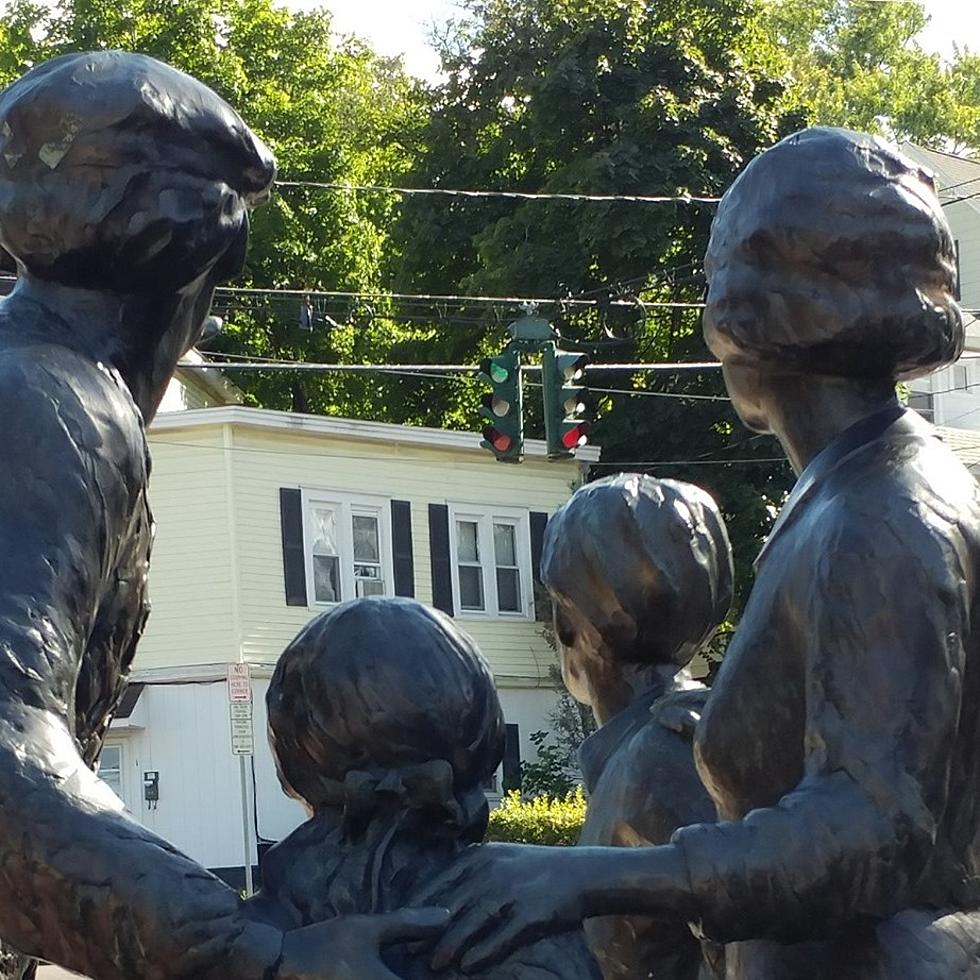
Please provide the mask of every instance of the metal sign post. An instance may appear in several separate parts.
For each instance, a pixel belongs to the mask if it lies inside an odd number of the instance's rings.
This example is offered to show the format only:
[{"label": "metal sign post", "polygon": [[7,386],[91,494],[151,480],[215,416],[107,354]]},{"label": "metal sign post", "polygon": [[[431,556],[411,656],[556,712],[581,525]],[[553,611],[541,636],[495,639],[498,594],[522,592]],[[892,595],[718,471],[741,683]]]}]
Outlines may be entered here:
[{"label": "metal sign post", "polygon": [[243,847],[243,862],[247,895],[251,895],[254,890],[251,855],[251,845],[255,835],[252,825],[252,809],[249,804],[247,761],[254,752],[254,739],[252,717],[252,692],[249,666],[243,662],[228,665],[227,681],[232,753],[239,757],[242,807]]}]

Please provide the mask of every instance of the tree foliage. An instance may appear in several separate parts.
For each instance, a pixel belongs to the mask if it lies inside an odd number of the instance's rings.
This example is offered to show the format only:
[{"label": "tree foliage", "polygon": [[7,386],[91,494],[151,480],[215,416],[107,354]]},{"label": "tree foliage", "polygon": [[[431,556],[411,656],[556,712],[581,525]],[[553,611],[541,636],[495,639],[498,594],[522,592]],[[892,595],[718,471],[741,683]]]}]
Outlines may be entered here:
[{"label": "tree foliage", "polygon": [[[446,83],[436,90],[412,179],[423,186],[628,195],[721,194],[749,158],[800,122],[784,112],[785,92],[747,53],[757,41],[753,7],[743,0],[683,0],[669,5],[633,0],[530,0],[518,7],[506,0],[472,0],[469,18],[442,42]],[[713,211],[709,206],[551,201],[469,200],[435,205],[424,199],[407,202],[395,234],[403,244],[396,272],[403,288],[414,291],[557,297],[572,295],[625,296],[637,300],[632,306],[600,308],[586,312],[554,302],[541,309],[571,338],[596,339],[608,331],[628,341],[613,358],[658,361],[705,359],[696,311],[656,307],[658,301],[698,301],[704,288],[701,265]],[[779,501],[786,486],[785,470],[752,463],[695,465],[710,460],[773,455],[760,439],[745,443],[717,375],[625,376],[590,372],[596,389],[624,389],[625,393],[604,391],[598,441],[603,447],[603,474],[617,465],[696,480],[718,493],[733,519],[741,566],[747,568],[770,519],[767,504]],[[448,360],[467,360],[505,341],[501,322],[479,333],[446,329],[430,347]],[[433,387],[427,394],[433,423],[459,408],[458,391],[444,397]],[[469,395],[470,419],[476,419],[475,396]],[[659,460],[691,463],[649,466]]]},{"label": "tree foliage", "polygon": [[766,51],[767,70],[787,75],[789,99],[814,122],[877,132],[936,148],[980,148],[980,60],[966,49],[956,49],[950,62],[922,48],[917,40],[928,22],[924,7],[920,2],[856,3],[845,0],[768,0],[760,7],[761,51]]}]

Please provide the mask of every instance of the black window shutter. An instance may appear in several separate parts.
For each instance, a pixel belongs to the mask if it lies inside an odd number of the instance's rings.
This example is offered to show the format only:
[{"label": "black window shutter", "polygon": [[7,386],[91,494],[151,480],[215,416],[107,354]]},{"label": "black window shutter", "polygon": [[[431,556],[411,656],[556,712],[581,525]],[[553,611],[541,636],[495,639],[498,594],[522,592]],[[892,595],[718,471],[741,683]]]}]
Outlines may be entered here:
[{"label": "black window shutter", "polygon": [[299,489],[287,488],[280,488],[280,508],[286,605],[297,606],[308,606],[301,494]]},{"label": "black window shutter", "polygon": [[505,748],[503,762],[503,792],[520,791],[522,787],[520,740],[520,732],[519,725],[507,723],[505,727]]},{"label": "black window shutter", "polygon": [[531,545],[531,556],[535,603],[535,618],[539,621],[547,621],[550,617],[550,604],[547,600],[547,594],[541,582],[541,562],[545,530],[548,520],[548,514],[543,512],[535,512],[531,511],[529,517],[529,522]]},{"label": "black window shutter", "polygon": [[391,511],[392,543],[394,566],[394,595],[414,598],[415,594],[411,505],[409,501],[391,500]]},{"label": "black window shutter", "polygon": [[454,614],[449,529],[449,510],[447,505],[430,503],[428,507],[430,555],[432,579],[432,602],[434,606],[450,616]]}]

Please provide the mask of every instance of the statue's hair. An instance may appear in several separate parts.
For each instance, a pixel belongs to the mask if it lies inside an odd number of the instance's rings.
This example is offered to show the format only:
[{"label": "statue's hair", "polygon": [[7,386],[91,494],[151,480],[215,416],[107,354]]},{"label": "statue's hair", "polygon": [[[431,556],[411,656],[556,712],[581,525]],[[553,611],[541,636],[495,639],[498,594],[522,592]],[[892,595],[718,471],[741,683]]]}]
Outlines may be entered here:
[{"label": "statue's hair", "polygon": [[786,138],[753,160],[724,195],[713,224],[705,265],[709,286],[704,320],[705,340],[720,358],[770,365],[796,373],[876,379],[913,378],[954,361],[962,350],[965,335],[956,299],[956,264],[954,243],[930,174],[877,137],[838,129],[812,128]]},{"label": "statue's hair", "polygon": [[267,195],[276,170],[272,155],[230,106],[203,84],[162,63],[142,55],[111,51],[67,55],[39,65],[0,93],[0,245],[33,275],[67,285],[135,292],[181,287],[197,277],[234,246],[242,253],[248,208]]},{"label": "statue's hair", "polygon": [[472,639],[457,628],[450,618],[411,599],[372,598],[350,601],[314,618],[289,645],[278,662],[267,696],[270,738],[283,786],[315,809],[343,802],[354,772],[359,782],[384,787],[388,770],[390,787],[401,786],[419,766],[439,760],[451,767],[450,791],[461,805],[476,792],[485,809],[482,784],[498,769],[503,753],[505,724],[490,668]]},{"label": "statue's hair", "polygon": [[562,630],[563,607],[571,607],[597,630],[604,642],[606,656],[631,663],[686,665],[725,618],[732,600],[733,572],[731,550],[724,522],[711,495],[693,485],[636,474],[621,474],[584,485],[551,518],[546,529],[541,566],[542,579],[558,606],[557,622]]}]

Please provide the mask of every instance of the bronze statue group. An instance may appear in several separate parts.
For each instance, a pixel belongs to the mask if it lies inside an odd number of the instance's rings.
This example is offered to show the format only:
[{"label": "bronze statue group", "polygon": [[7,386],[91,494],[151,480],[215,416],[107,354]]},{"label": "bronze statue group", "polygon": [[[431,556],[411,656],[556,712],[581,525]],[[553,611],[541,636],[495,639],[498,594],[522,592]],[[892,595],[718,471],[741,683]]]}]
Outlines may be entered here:
[{"label": "bronze statue group", "polygon": [[899,403],[895,383],[952,363],[963,349],[953,243],[930,176],[877,137],[831,129],[805,129],[756,157],[723,197],[711,233],[704,331],[738,414],[749,428],[777,436],[799,478],[758,560],[755,584],[712,689],[693,683],[686,668],[729,612],[733,573],[727,533],[715,501],[695,486],[630,473],[584,485],[549,521],[542,558],[568,690],[593,710],[600,727],[581,749],[590,808],[579,848],[484,844],[489,809],[482,786],[503,755],[503,718],[491,674],[475,644],[446,616],[407,599],[356,599],[315,618],[283,653],[268,693],[271,742],[284,789],[305,803],[311,816],[266,856],[262,891],[248,900],[124,815],[92,770],[145,623],[151,530],[145,433],[179,358],[197,341],[216,286],[242,271],[250,211],[267,197],[276,172],[272,156],[234,111],[203,85],[145,56],[102,52],[54,59],[0,92],[0,245],[17,265],[17,287],[0,305],[0,929],[7,948],[0,975],[21,978],[39,956],[98,980],[365,980],[651,978],[662,980],[980,980],[980,494],[974,479],[929,426]]}]

